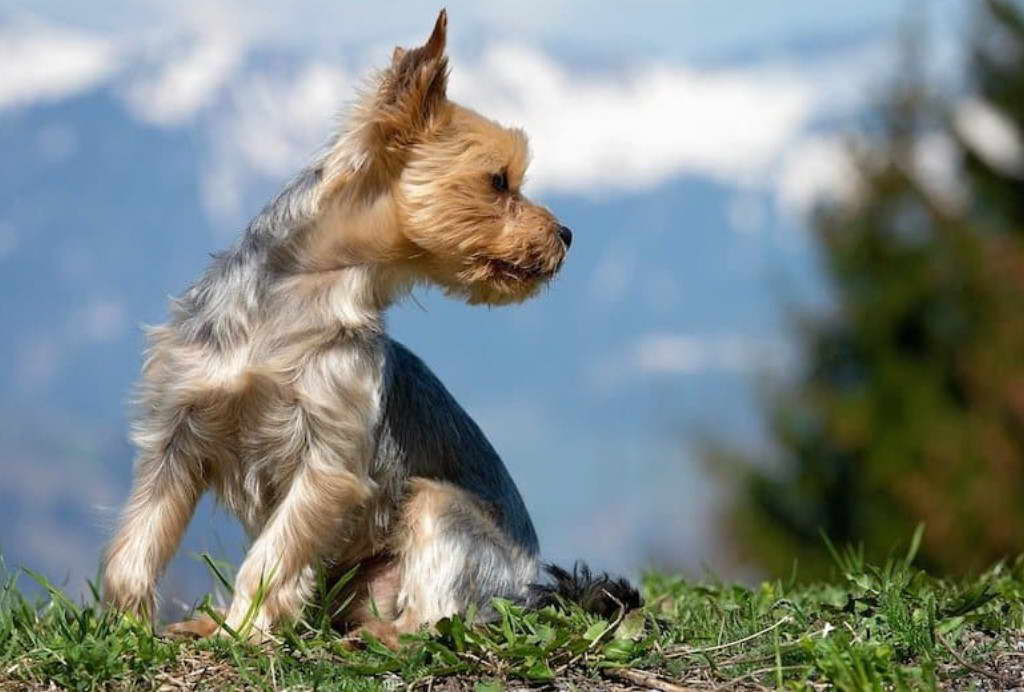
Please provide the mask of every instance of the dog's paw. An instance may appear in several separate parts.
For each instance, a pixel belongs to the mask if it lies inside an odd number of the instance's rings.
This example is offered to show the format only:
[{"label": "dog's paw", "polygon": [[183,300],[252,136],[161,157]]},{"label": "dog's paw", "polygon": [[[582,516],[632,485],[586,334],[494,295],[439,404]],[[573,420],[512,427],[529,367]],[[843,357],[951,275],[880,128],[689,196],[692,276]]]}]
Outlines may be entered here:
[{"label": "dog's paw", "polygon": [[365,623],[345,637],[344,644],[349,649],[365,648],[366,642],[364,632],[388,648],[395,651],[400,650],[399,631],[390,623],[377,620],[372,620]]},{"label": "dog's paw", "polygon": [[225,634],[225,632],[213,618],[205,614],[198,617],[168,625],[163,632],[164,636],[177,639],[200,639]]}]

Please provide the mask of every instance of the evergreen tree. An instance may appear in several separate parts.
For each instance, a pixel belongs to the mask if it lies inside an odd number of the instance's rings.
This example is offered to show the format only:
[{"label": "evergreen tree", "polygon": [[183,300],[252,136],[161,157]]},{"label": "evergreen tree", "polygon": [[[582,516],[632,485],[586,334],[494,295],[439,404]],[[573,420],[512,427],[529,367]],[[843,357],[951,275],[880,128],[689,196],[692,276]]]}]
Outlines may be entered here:
[{"label": "evergreen tree", "polygon": [[[810,223],[836,303],[830,315],[804,319],[800,324],[805,361],[797,378],[768,402],[768,421],[777,452],[768,459],[730,457],[743,471],[743,488],[730,508],[730,528],[743,554],[773,572],[785,573],[797,558],[802,576],[816,576],[831,566],[820,533],[836,542],[863,544],[867,554],[881,558],[921,522],[927,527],[919,559],[932,569],[959,574],[1024,551],[1024,170],[1021,135],[1024,131],[1024,15],[1010,0],[992,0],[981,6],[967,65],[967,92],[942,102],[930,95],[918,70],[908,69],[879,111],[875,131],[850,152],[859,175],[856,194],[818,209]],[[921,156],[938,141],[951,153],[957,172],[956,186],[936,186],[922,173]]]}]

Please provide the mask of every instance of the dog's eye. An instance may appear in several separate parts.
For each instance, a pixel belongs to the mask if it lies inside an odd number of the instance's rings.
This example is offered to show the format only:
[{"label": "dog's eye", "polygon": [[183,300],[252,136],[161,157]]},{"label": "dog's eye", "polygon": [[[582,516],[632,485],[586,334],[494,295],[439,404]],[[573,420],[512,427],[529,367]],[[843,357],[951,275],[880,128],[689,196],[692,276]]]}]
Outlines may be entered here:
[{"label": "dog's eye", "polygon": [[492,174],[491,178],[491,182],[494,189],[500,192],[508,192],[508,182],[506,173],[503,171],[499,173]]}]

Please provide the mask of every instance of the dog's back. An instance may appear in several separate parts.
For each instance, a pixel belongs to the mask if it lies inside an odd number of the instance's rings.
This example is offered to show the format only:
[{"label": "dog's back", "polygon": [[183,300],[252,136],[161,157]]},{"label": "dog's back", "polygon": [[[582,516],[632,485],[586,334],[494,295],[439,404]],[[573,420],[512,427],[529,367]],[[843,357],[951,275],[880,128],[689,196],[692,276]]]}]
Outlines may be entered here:
[{"label": "dog's back", "polygon": [[382,472],[400,468],[405,475],[447,482],[459,487],[493,508],[502,527],[510,539],[530,555],[538,553],[538,539],[524,503],[504,464],[477,425],[455,400],[423,361],[401,344],[389,339],[387,348],[383,413],[379,431],[375,470]]}]

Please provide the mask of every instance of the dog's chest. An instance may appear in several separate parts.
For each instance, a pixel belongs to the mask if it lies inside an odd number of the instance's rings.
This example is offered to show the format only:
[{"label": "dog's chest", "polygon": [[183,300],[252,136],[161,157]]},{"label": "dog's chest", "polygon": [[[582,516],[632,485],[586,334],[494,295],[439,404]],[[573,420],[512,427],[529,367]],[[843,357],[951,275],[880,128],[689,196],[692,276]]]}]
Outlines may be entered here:
[{"label": "dog's chest", "polygon": [[345,470],[369,480],[380,410],[382,379],[382,355],[370,343],[355,339],[318,340],[314,343],[279,342],[276,348],[250,348],[247,353],[227,354],[218,365],[219,380],[210,394],[222,400],[215,408],[224,414],[221,420],[211,421],[210,434],[216,434],[231,464],[219,464],[214,485],[223,500],[252,531],[262,525],[305,464],[317,464]]}]

